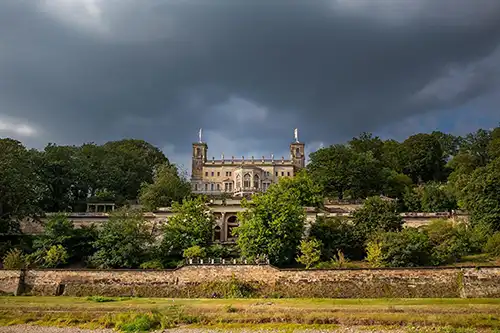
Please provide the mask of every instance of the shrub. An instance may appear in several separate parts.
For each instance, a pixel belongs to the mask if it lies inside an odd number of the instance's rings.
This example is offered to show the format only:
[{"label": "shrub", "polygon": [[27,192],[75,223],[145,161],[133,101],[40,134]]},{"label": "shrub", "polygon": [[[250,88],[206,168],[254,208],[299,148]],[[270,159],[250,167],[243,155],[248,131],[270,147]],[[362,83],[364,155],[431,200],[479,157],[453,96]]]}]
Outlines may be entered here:
[{"label": "shrub", "polygon": [[359,259],[363,258],[364,249],[363,242],[357,235],[354,225],[346,219],[336,217],[330,218],[319,216],[315,222],[311,227],[309,236],[322,242],[321,253],[321,258],[323,261],[327,261],[334,257],[337,253],[340,249],[346,257],[350,259]]},{"label": "shrub", "polygon": [[321,252],[320,247],[321,249],[321,242],[313,238],[313,239],[301,241],[300,245],[300,249],[301,255],[297,258],[297,262],[304,264],[308,270],[311,266],[320,261]]},{"label": "shrub", "polygon": [[432,264],[437,265],[446,263],[455,262],[463,256],[468,253],[469,246],[468,245],[468,236],[463,226],[456,226],[451,220],[439,219],[431,222],[425,229],[432,247]]},{"label": "shrub", "polygon": [[110,302],[114,302],[118,300],[114,298],[105,297],[101,296],[89,296],[85,299],[88,301],[90,301],[99,303]]},{"label": "shrub", "polygon": [[341,268],[345,267],[347,262],[348,262],[348,259],[346,259],[342,251],[338,249],[337,254],[333,259],[332,257],[332,262],[336,268]]},{"label": "shrub", "polygon": [[366,250],[367,250],[367,255],[366,260],[374,267],[382,267],[384,266],[382,253],[382,246],[380,242],[375,241],[371,241],[369,242],[368,242]]},{"label": "shrub", "polygon": [[156,260],[150,260],[152,261],[148,261],[141,264],[140,267],[142,269],[163,269],[164,267],[162,263],[160,261]]},{"label": "shrub", "polygon": [[500,232],[496,232],[489,238],[484,248],[484,251],[489,254],[496,256],[500,256]]},{"label": "shrub", "polygon": [[206,256],[206,249],[199,246],[192,246],[192,247],[185,249],[183,253],[183,257],[188,259],[201,258],[205,258]]},{"label": "shrub", "polygon": [[7,253],[4,258],[3,263],[3,268],[6,269],[21,269],[25,267],[25,258],[23,255],[21,250],[17,249],[12,249],[7,252]]},{"label": "shrub", "polygon": [[227,247],[220,244],[215,244],[208,247],[207,252],[208,257],[215,258],[226,258],[230,257],[230,248]]},{"label": "shrub", "polygon": [[[379,264],[386,267],[411,267],[427,265],[431,262],[431,257],[432,247],[426,234],[412,228],[406,228],[399,232],[387,232],[377,234],[368,244],[367,248],[370,252],[370,257],[366,258],[374,264]],[[380,254],[376,253],[380,250]]]},{"label": "shrub", "polygon": [[54,268],[63,264],[67,263],[68,257],[69,257],[67,252],[65,248],[61,245],[54,245],[47,251],[44,260],[43,266],[49,268]]}]

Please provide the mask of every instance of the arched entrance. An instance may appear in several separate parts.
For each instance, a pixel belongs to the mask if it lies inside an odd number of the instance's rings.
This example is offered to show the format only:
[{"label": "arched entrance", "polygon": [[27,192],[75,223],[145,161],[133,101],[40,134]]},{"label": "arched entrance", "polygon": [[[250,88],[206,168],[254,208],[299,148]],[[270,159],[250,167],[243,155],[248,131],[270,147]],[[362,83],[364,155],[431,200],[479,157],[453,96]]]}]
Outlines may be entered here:
[{"label": "arched entrance", "polygon": [[233,230],[233,228],[238,227],[239,224],[236,215],[231,215],[227,220],[227,224],[226,222],[227,228],[227,239],[230,240],[234,240],[235,236]]}]

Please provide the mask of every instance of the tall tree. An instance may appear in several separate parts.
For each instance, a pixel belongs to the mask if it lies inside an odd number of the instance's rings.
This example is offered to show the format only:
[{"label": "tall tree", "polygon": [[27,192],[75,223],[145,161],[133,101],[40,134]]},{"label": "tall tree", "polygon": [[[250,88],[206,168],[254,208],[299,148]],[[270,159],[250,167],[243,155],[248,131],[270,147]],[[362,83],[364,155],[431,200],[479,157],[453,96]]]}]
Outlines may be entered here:
[{"label": "tall tree", "polygon": [[407,163],[405,167],[405,173],[409,175],[416,184],[433,180],[438,181],[442,180],[444,172],[444,167],[445,163],[442,148],[440,143],[436,137],[430,134],[418,134],[411,136],[403,142],[407,157]]},{"label": "tall tree", "polygon": [[19,221],[25,217],[40,213],[39,202],[43,192],[43,187],[35,171],[35,166],[33,158],[33,152],[28,151],[19,141],[8,139],[0,139],[0,233],[6,233],[17,232],[19,228]]},{"label": "tall tree", "polygon": [[488,153],[488,146],[492,138],[491,135],[491,131],[480,129],[473,133],[467,134],[464,139],[460,150],[467,153],[473,157],[475,161],[476,166],[485,166],[490,160]]},{"label": "tall tree", "polygon": [[300,201],[300,197],[296,191],[291,191],[281,186],[279,183],[270,187],[266,193],[255,195],[251,203],[242,200],[242,204],[247,210],[239,214],[240,226],[236,228],[237,239],[237,243],[241,250],[242,255],[250,258],[264,255],[268,257],[271,262],[276,265],[282,265],[291,263],[295,259],[297,250],[303,235],[305,218],[305,213]]},{"label": "tall tree", "polygon": [[383,148],[384,142],[380,138],[376,136],[374,137],[372,133],[364,132],[357,137],[352,138],[348,143],[351,148],[355,151],[359,153],[366,153],[371,152],[374,158],[380,160],[383,153]]},{"label": "tall tree", "polygon": [[381,160],[383,165],[387,168],[394,170],[398,173],[403,173],[404,169],[407,164],[407,159],[405,147],[399,142],[395,140],[387,140],[383,143]]},{"label": "tall tree", "polygon": [[185,178],[179,175],[175,166],[166,164],[157,167],[155,174],[153,183],[143,183],[140,192],[140,202],[147,210],[154,210],[160,207],[169,207],[174,202],[180,202],[191,193],[191,187],[189,181]]}]

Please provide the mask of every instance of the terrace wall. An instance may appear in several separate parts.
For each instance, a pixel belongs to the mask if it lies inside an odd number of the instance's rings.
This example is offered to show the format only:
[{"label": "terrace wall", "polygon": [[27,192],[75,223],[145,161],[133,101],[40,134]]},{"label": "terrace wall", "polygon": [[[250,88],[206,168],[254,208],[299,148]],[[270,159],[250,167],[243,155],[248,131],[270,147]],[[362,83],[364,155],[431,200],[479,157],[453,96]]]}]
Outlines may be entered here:
[{"label": "terrace wall", "polygon": [[18,285],[22,285],[24,293],[34,295],[53,295],[86,296],[92,295],[111,296],[166,297],[223,297],[227,296],[280,297],[370,298],[387,297],[411,298],[416,297],[436,297],[467,298],[500,297],[500,267],[466,268],[371,269],[315,270],[279,269],[266,265],[189,265],[175,270],[42,270],[28,270],[21,273],[17,271],[0,270],[0,292],[15,293]]}]

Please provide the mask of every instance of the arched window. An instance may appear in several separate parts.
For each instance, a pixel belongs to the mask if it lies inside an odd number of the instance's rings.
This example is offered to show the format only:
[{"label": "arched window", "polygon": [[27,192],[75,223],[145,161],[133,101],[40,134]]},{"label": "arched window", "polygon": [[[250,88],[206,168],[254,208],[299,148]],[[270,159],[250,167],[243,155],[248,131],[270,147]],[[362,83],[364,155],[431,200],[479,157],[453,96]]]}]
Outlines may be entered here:
[{"label": "arched window", "polygon": [[200,148],[196,148],[196,157],[201,157],[202,153],[201,155],[201,149]]},{"label": "arched window", "polygon": [[216,226],[214,229],[214,240],[217,241],[221,241],[221,228],[220,226]]},{"label": "arched window", "polygon": [[251,178],[249,174],[245,174],[244,176],[243,187],[246,188],[250,188],[251,186]]},{"label": "arched window", "polygon": [[254,187],[255,189],[259,189],[260,187],[260,178],[257,174],[255,175],[254,176]]},{"label": "arched window", "polygon": [[296,154],[295,152],[296,157],[301,157],[301,155],[300,148],[296,148]]}]

